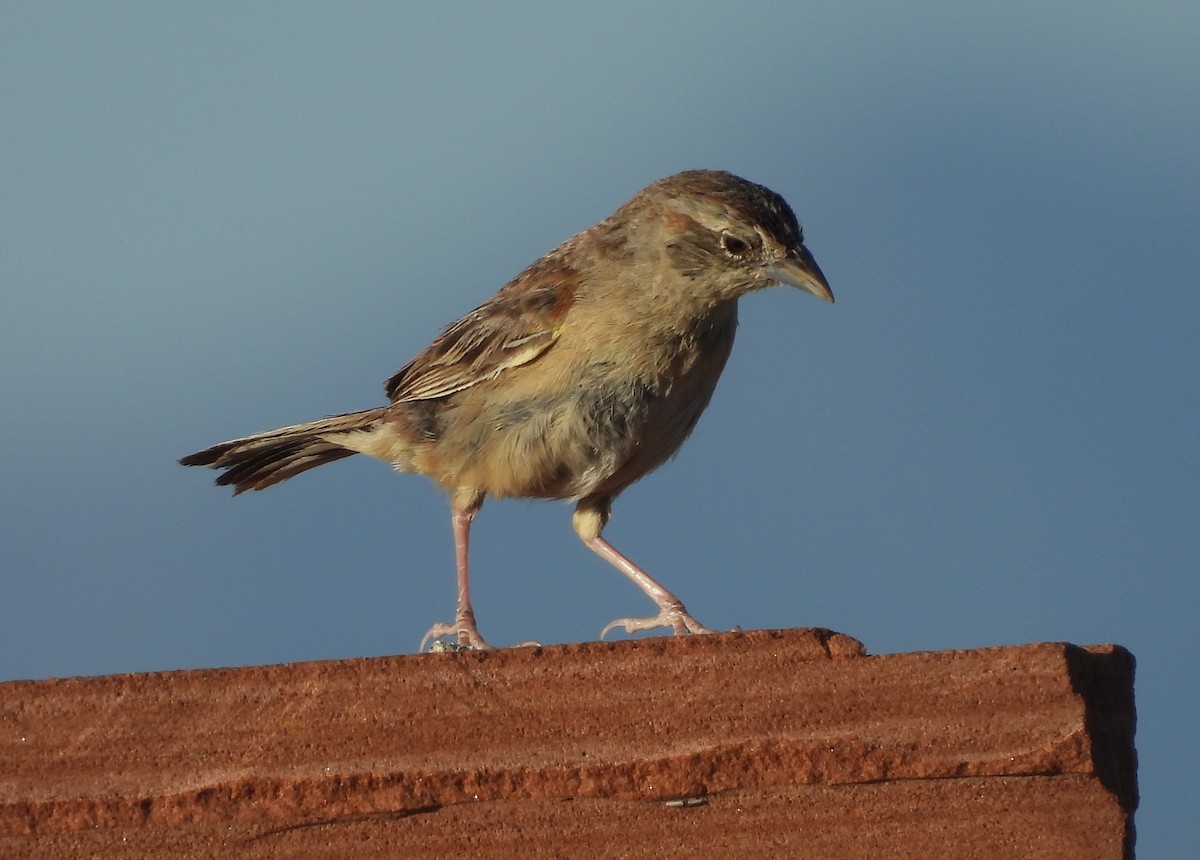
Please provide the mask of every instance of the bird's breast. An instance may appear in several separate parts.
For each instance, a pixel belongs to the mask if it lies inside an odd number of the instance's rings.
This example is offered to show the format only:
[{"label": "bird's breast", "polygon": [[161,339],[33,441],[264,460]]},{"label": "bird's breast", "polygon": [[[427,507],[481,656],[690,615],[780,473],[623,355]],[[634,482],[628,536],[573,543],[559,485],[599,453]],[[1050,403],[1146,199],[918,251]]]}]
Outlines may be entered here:
[{"label": "bird's breast", "polygon": [[614,495],[670,458],[685,440],[709,402],[732,346],[737,317],[732,312],[681,331],[649,333],[632,343],[597,341],[585,350],[564,335],[547,354],[523,367],[511,369],[488,383],[454,395],[439,414],[442,435],[428,444],[449,455],[435,458],[443,468],[441,475],[431,475],[451,489],[468,486],[498,497],[579,498],[598,493]]}]

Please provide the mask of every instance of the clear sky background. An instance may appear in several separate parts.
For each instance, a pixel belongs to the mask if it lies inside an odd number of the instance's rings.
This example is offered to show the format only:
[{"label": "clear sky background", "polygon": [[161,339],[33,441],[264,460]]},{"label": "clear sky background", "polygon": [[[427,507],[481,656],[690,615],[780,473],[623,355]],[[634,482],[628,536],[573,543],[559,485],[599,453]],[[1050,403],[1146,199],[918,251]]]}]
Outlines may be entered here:
[{"label": "clear sky background", "polygon": [[[744,299],[739,342],[711,408],[678,458],[619,499],[607,536],[681,595],[696,617],[714,627],[828,626],[860,638],[874,653],[1060,641],[1125,644],[1138,656],[1139,847],[1146,856],[1181,856],[1195,849],[1197,780],[1200,372],[1200,7],[1195,3],[1009,2],[536,4],[5,4],[0,11],[0,451],[0,680],[408,653],[453,607],[452,547],[446,502],[426,480],[355,458],[236,501],[177,457],[229,437],[382,403],[381,380],[527,264],[658,177],[693,167],[726,168],[777,190],[792,203],[839,300],[834,307],[782,288]],[[495,642],[591,640],[609,619],[651,609],[641,593],[578,543],[562,503],[489,502],[474,530],[475,601],[483,632]]]}]

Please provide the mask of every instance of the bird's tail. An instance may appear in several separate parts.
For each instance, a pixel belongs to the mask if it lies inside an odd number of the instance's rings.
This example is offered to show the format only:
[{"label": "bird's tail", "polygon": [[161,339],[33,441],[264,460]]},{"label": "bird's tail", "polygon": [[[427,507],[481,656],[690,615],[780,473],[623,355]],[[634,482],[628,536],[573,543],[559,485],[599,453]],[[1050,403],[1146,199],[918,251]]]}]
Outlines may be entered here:
[{"label": "bird's tail", "polygon": [[217,485],[233,485],[236,494],[248,490],[260,490],[315,467],[355,454],[355,448],[338,445],[338,435],[348,436],[371,430],[387,411],[384,407],[370,410],[333,416],[319,420],[281,428],[221,443],[182,458],[179,462],[186,466],[202,465],[225,470],[216,480]]}]

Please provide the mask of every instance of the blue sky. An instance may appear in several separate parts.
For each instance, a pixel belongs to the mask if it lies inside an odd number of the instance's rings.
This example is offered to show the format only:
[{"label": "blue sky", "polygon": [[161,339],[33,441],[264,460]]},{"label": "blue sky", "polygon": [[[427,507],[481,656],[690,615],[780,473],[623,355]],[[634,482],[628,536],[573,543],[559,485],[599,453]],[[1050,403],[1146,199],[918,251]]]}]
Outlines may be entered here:
[{"label": "blue sky", "polygon": [[[382,403],[381,383],[439,331],[549,249],[656,178],[690,167],[726,168],[777,190],[792,203],[839,300],[832,308],[795,291],[773,290],[744,300],[738,346],[711,407],[679,458],[619,498],[607,536],[679,594],[699,620],[716,627],[828,626],[860,638],[873,653],[1058,641],[1123,643],[1139,658],[1140,849],[1153,857],[1200,839],[1190,801],[1199,791],[1195,750],[1198,537],[1200,128],[1200,6],[1182,3],[742,3],[401,7],[397,4],[8,4],[0,12],[0,177],[4,198],[0,263],[0,444],[7,453],[0,490],[0,679],[265,663],[407,652],[454,604],[447,504],[425,480],[352,459],[236,501],[175,459],[223,438]],[[590,640],[609,619],[650,609],[642,594],[579,544],[561,503],[489,502],[474,529],[475,600],[482,631],[495,642]]]}]

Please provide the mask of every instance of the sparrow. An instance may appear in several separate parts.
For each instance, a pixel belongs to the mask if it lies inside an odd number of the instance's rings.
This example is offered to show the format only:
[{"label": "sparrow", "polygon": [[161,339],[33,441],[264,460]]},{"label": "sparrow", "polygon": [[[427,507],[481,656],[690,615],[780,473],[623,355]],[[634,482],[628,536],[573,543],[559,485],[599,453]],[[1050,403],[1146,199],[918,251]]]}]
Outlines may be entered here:
[{"label": "sparrow", "polygon": [[669,627],[676,635],[713,633],[687,612],[684,603],[601,536],[617,495],[676,454],[709,403],[734,342],[739,297],[775,285],[791,285],[833,303],[831,288],[805,244],[796,215],[779,194],[727,172],[693,169],[651,183],[601,222],[577,234],[529,266],[481,305],[454,323],[384,384],[389,404],[225,441],[182,458],[181,464],[223,470],[215,482],[239,492],[264,489],[320,465],[361,453],[381,460],[400,471],[424,474],[448,493],[456,554],[457,600],[454,621],[434,623],[420,644],[453,636],[461,648],[487,649],[471,604],[468,556],[470,527],[486,497],[556,499],[575,501],[572,525],[583,543],[639,586],[659,609],[654,616],[619,618],[602,629],[601,638],[618,626],[629,633]]}]

